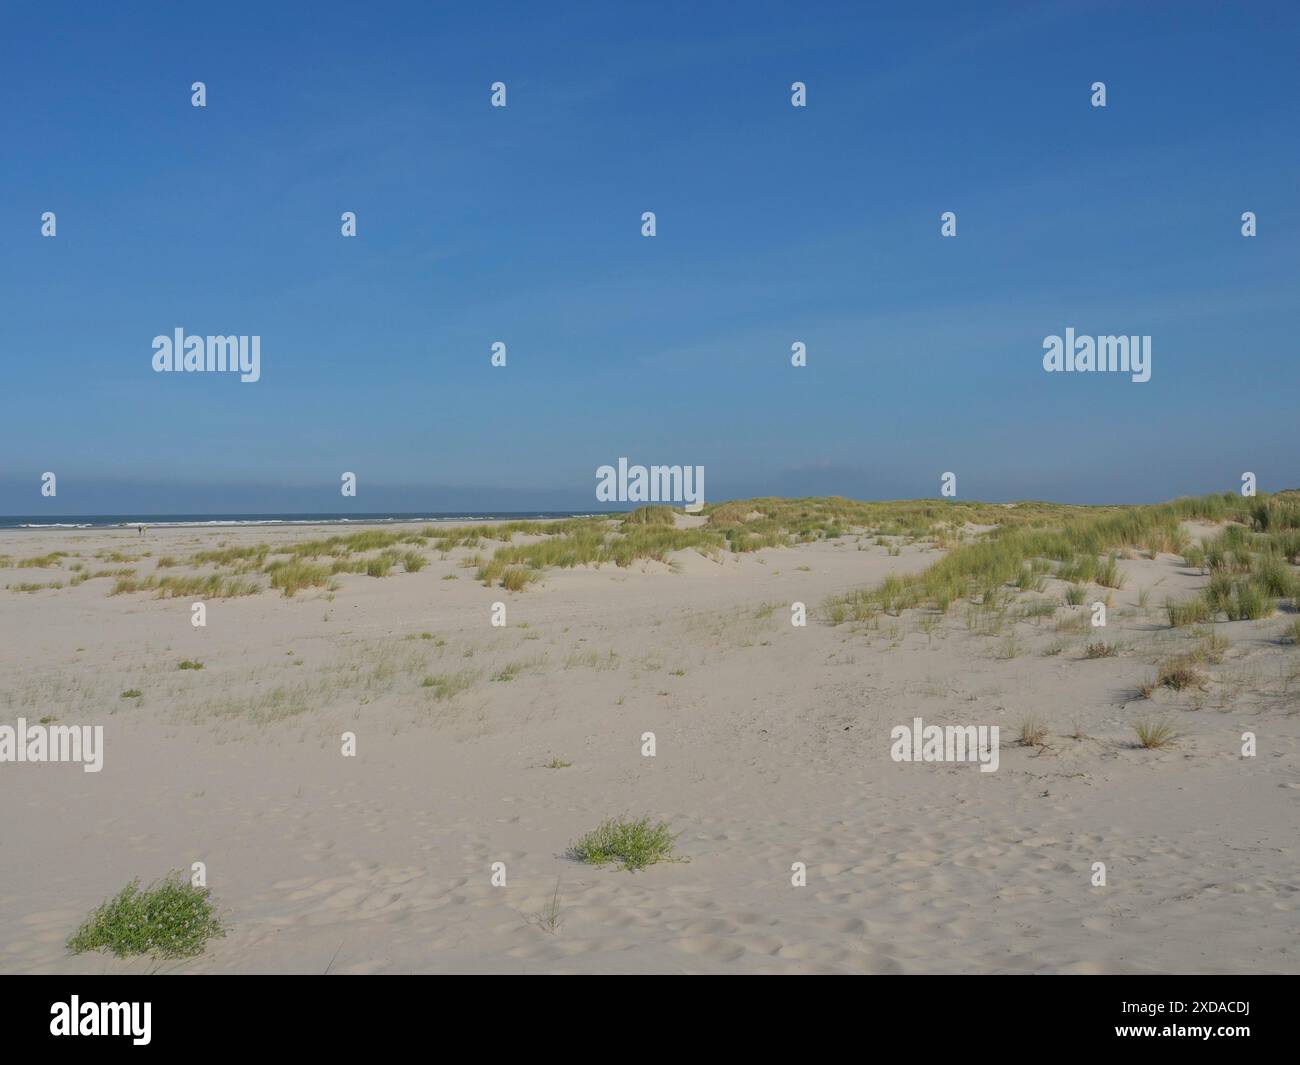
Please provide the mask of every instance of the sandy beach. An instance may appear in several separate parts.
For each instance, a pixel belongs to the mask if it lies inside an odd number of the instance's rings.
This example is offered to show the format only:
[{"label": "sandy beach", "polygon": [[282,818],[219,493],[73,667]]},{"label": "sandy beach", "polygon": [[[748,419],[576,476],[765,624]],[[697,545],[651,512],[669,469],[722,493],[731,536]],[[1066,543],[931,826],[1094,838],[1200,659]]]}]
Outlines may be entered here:
[{"label": "sandy beach", "polygon": [[[102,770],[58,763],[0,765],[0,972],[1011,973],[1299,973],[1300,653],[1281,636],[1293,613],[1213,625],[1220,649],[1204,661],[1202,684],[1141,692],[1158,663],[1206,636],[1168,623],[1165,600],[1196,596],[1211,578],[1175,552],[1121,552],[1119,589],[1091,587],[1084,603],[1067,603],[1068,582],[1047,575],[1029,591],[1010,588],[996,627],[969,612],[907,609],[836,623],[831,598],[930,568],[953,544],[859,528],[810,542],[739,552],[674,551],[663,560],[546,569],[521,591],[482,583],[474,568],[500,544],[439,548],[433,539],[401,546],[423,558],[379,577],[342,571],[325,586],[216,597],[113,590],[117,580],[208,573],[195,553],[269,545],[271,554],[340,529],[336,528],[12,530],[0,533],[0,721],[103,726]],[[149,881],[200,862],[228,932],[195,958],[166,961],[68,953],[64,944],[86,914],[133,879]],[[574,861],[567,848],[607,817],[662,818],[676,835],[674,859],[635,872]],[[890,730],[913,723],[1000,726],[999,766],[894,761]],[[1173,723],[1177,739],[1155,750],[1134,743],[1134,723],[1154,716]],[[1091,602],[1107,599],[1106,654],[1089,658]],[[1184,523],[1193,544],[1219,532],[1214,523]],[[1045,731],[1034,743],[1016,741],[1036,719]],[[792,625],[792,604],[806,604],[808,624]],[[207,625],[191,625],[193,602],[203,601]],[[1257,736],[1258,754],[1243,757],[1243,733]],[[341,754],[343,734],[355,734],[355,757]],[[708,519],[677,515],[679,528]]]}]

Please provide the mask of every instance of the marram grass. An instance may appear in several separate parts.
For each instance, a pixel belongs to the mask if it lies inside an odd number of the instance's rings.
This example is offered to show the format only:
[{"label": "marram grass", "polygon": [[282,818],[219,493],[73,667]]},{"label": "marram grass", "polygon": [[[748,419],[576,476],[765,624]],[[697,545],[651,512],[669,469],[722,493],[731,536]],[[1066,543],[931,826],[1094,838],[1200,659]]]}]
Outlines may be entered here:
[{"label": "marram grass", "polygon": [[1157,721],[1141,721],[1135,724],[1138,745],[1146,749],[1159,749],[1170,745],[1174,742],[1176,735],[1172,725],[1167,722]]}]

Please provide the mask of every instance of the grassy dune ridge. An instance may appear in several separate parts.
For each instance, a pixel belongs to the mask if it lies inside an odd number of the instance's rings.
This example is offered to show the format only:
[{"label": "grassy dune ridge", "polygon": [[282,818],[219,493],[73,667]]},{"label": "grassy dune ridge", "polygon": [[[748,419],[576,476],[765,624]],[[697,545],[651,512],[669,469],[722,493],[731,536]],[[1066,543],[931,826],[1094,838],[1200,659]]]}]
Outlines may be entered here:
[{"label": "grassy dune ridge", "polygon": [[[1214,576],[1191,620],[1206,620],[1222,610],[1231,618],[1265,616],[1283,598],[1296,596],[1297,577],[1290,569],[1300,554],[1300,494],[1290,492],[1247,499],[1229,493],[1176,500],[1170,503],[1119,508],[1035,509],[973,541],[959,546],[919,575],[889,578],[882,585],[831,598],[824,607],[833,623],[926,606],[943,614],[960,599],[990,601],[1008,584],[1029,588],[1041,577],[1050,576],[1078,583],[1091,581],[1106,587],[1117,587],[1116,553],[1136,549],[1181,555],[1189,565],[1204,565]],[[1191,544],[1182,522],[1232,523],[1202,547]]]},{"label": "grassy dune ridge", "polygon": [[[309,588],[335,589],[340,574],[363,574],[376,578],[422,570],[429,549],[445,558],[457,548],[475,552],[459,560],[483,583],[521,592],[548,570],[610,563],[624,568],[640,560],[670,561],[672,553],[690,549],[711,557],[841,538],[870,536],[896,554],[900,543],[927,542],[947,553],[924,572],[830,598],[823,612],[832,623],[923,607],[944,613],[959,600],[990,602],[1009,583],[1025,591],[1050,576],[1073,582],[1081,599],[1084,584],[1119,587],[1118,554],[1135,550],[1177,554],[1212,577],[1199,600],[1168,604],[1172,625],[1193,624],[1223,614],[1232,619],[1261,617],[1297,591],[1294,567],[1300,554],[1300,492],[1248,498],[1225,493],[1139,506],[1081,506],[1036,502],[997,504],[940,499],[864,503],[838,497],[798,499],[762,498],[711,504],[688,523],[671,507],[652,504],[622,516],[506,522],[482,525],[365,530],[283,545],[261,543],[196,551],[186,559],[159,558],[156,569],[182,566],[202,572],[137,575],[134,570],[87,572],[76,562],[71,587],[99,577],[115,577],[110,595],[152,591],[160,598],[187,596],[211,598],[253,595],[265,590],[261,578],[287,598]],[[1221,534],[1195,544],[1182,525],[1189,520],[1225,525]],[[9,565],[59,569],[69,555],[59,552]],[[63,587],[57,583],[10,585],[20,591]]]}]

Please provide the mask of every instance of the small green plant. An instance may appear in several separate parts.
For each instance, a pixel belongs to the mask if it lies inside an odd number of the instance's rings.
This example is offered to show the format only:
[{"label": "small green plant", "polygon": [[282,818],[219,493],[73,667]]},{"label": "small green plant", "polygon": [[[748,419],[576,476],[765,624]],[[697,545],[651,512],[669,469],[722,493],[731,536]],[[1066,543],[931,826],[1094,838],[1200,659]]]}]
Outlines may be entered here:
[{"label": "small green plant", "polygon": [[585,834],[570,846],[569,855],[573,859],[595,865],[619,863],[630,872],[660,862],[674,860],[671,855],[675,838],[664,821],[652,825],[648,818],[634,819],[606,819],[594,830]]},{"label": "small green plant", "polygon": [[508,664],[491,676],[492,682],[509,682],[513,680],[525,670],[530,664],[522,661]]},{"label": "small green plant", "polygon": [[1146,749],[1157,749],[1170,745],[1176,737],[1172,725],[1166,722],[1141,721],[1136,724],[1135,728],[1139,745]]},{"label": "small green plant", "polygon": [[559,897],[560,881],[558,876],[555,887],[549,901],[538,917],[539,926],[548,932],[555,934],[558,930],[560,923],[560,910]]},{"label": "small green plant", "polygon": [[142,890],[137,879],[92,913],[67,942],[67,949],[74,954],[105,949],[118,957],[149,954],[164,958],[190,957],[202,953],[209,938],[226,934],[211,902],[209,888],[194,888],[181,873],[177,872]]},{"label": "small green plant", "polygon": [[1085,658],[1092,659],[1115,657],[1119,655],[1119,648],[1117,644],[1097,641],[1088,644],[1085,650]]},{"label": "small green plant", "polygon": [[179,663],[178,668],[180,670],[200,670],[204,667],[202,662],[195,660],[185,660]]},{"label": "small green plant", "polygon": [[120,693],[120,698],[125,699],[142,697],[142,691],[138,689],[130,689]]},{"label": "small green plant", "polygon": [[1067,588],[1065,598],[1068,605],[1076,606],[1084,604],[1087,592],[1086,586],[1081,584],[1072,584]]},{"label": "small green plant", "polygon": [[561,769],[571,767],[572,763],[554,757],[550,762],[546,764],[545,768],[554,769]]},{"label": "small green plant", "polygon": [[477,678],[478,674],[470,670],[464,670],[453,673],[444,673],[432,676],[426,676],[422,681],[421,687],[432,689],[435,698],[440,701],[448,700],[463,691],[469,689]]}]

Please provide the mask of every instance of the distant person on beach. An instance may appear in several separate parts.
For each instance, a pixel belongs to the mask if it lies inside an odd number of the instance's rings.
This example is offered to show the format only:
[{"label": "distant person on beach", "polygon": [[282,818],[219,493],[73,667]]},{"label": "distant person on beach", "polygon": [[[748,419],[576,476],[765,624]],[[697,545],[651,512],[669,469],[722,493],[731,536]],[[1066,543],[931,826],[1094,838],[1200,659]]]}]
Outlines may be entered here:
[{"label": "distant person on beach", "polygon": [[142,524],[138,526],[139,535],[142,537],[144,533],[144,527]]}]

